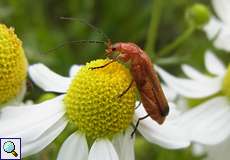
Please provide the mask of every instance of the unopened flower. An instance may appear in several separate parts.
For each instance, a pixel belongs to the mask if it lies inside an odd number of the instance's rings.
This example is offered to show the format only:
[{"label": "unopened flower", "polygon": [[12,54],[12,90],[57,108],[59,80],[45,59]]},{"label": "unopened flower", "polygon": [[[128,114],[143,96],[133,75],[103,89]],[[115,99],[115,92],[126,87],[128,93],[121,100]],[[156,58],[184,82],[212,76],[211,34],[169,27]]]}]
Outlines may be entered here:
[{"label": "unopened flower", "polygon": [[0,24],[0,106],[5,106],[8,104],[14,104],[17,102],[21,102],[25,92],[25,88],[27,67],[27,62],[22,46],[22,42],[20,41],[15,33],[13,28],[9,28],[5,25],[4,24]]},{"label": "unopened flower", "polygon": [[[129,75],[129,71],[122,65],[116,62],[106,67],[100,69],[92,70],[89,67],[101,66],[109,60],[97,60],[89,63],[85,66],[81,67],[77,66],[72,67],[70,71],[70,77],[63,77],[49,70],[48,68],[41,64],[32,65],[29,70],[31,77],[36,84],[47,91],[59,92],[64,94],[55,98],[36,105],[20,107],[10,107],[3,109],[0,122],[0,135],[8,137],[22,137],[22,153],[23,157],[39,152],[54,140],[65,128],[68,122],[76,126],[76,131],[66,139],[62,146],[58,155],[58,159],[62,160],[77,159],[102,160],[100,159],[113,160],[134,160],[134,143],[135,137],[131,138],[131,134],[134,129],[130,126],[136,124],[138,118],[148,115],[142,105],[135,110],[135,107],[135,90],[134,86],[124,95],[119,98],[118,96],[126,89],[130,82],[132,77]],[[197,109],[190,110],[189,112],[181,113],[176,110],[174,105],[170,103],[170,113],[163,125],[159,125],[149,117],[141,121],[138,127],[139,132],[149,141],[166,148],[173,149],[188,147],[192,141],[196,141],[207,144],[212,143],[218,143],[217,139],[213,139],[213,135],[216,134],[218,127],[223,123],[212,124],[214,114],[210,115],[203,112],[207,104],[201,106]],[[89,139],[94,141],[89,151],[87,140]],[[217,106],[213,105],[209,110],[216,110]],[[200,123],[203,118],[207,118],[207,121]],[[226,110],[225,106],[217,107]],[[19,116],[12,118],[15,114],[19,114]],[[212,126],[212,131],[206,128]],[[194,132],[190,130],[196,128]]]},{"label": "unopened flower", "polygon": [[186,19],[190,25],[193,25],[197,27],[202,27],[206,24],[207,24],[210,18],[210,14],[209,10],[205,5],[200,3],[197,3],[191,6],[191,7],[187,9],[186,14]]}]

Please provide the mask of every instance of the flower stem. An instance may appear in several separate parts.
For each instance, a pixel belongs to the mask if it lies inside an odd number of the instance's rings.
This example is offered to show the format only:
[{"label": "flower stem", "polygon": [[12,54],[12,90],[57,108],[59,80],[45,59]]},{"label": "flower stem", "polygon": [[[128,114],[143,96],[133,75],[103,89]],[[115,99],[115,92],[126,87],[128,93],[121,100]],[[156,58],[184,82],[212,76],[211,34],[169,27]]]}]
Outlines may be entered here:
[{"label": "flower stem", "polygon": [[159,23],[160,15],[161,15],[162,5],[163,1],[161,0],[154,0],[152,6],[153,4],[152,8],[151,19],[148,31],[146,42],[145,50],[147,53],[151,53],[154,54],[155,50],[155,45],[157,36],[157,32]]},{"label": "flower stem", "polygon": [[182,34],[178,37],[173,42],[169,44],[158,52],[159,55],[164,56],[169,54],[181,44],[189,38],[195,30],[195,28],[192,24],[191,26],[189,26],[187,30],[185,30],[183,34]]}]

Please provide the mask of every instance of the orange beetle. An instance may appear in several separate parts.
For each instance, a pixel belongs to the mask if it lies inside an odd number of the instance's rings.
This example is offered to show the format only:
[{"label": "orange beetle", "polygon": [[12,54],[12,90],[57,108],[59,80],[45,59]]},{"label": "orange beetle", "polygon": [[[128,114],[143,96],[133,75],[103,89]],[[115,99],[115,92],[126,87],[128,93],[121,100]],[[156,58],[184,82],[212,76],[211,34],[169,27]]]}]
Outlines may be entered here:
[{"label": "orange beetle", "polygon": [[116,51],[120,54],[114,58],[108,63],[102,66],[95,67],[91,69],[101,68],[106,66],[110,64],[115,61],[119,60],[125,62],[131,61],[130,71],[132,75],[133,79],[128,87],[119,97],[120,97],[126,93],[135,81],[137,87],[140,94],[141,101],[147,113],[147,115],[138,119],[137,123],[133,132],[132,137],[137,128],[140,121],[150,116],[154,120],[160,124],[162,124],[169,112],[169,108],[167,100],[162,90],[160,82],[156,73],[153,67],[151,60],[147,54],[139,47],[133,43],[117,42],[119,43],[111,44],[110,41],[107,44],[106,52],[109,57],[112,53]]}]

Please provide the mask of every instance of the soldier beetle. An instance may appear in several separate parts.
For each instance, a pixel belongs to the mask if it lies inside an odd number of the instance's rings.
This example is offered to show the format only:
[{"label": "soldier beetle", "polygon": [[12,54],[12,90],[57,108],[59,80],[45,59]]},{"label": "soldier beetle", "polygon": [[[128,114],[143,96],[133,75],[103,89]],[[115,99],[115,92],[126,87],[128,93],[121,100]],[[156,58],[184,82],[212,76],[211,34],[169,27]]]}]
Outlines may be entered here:
[{"label": "soldier beetle", "polygon": [[131,61],[130,71],[133,78],[126,90],[125,89],[119,97],[120,97],[126,93],[132,85],[134,81],[140,94],[141,101],[147,113],[147,115],[143,117],[139,118],[137,122],[133,132],[132,133],[132,137],[135,132],[139,124],[140,120],[150,117],[158,123],[162,124],[169,112],[169,108],[168,103],[161,87],[160,81],[153,67],[151,60],[147,54],[139,47],[136,44],[128,42],[129,43],[120,42],[113,44],[109,41],[107,44],[106,54],[109,56],[115,51],[119,52],[119,55],[111,60],[110,62],[102,66],[91,68],[94,69],[102,68],[110,64],[115,61],[119,60],[125,62]]}]

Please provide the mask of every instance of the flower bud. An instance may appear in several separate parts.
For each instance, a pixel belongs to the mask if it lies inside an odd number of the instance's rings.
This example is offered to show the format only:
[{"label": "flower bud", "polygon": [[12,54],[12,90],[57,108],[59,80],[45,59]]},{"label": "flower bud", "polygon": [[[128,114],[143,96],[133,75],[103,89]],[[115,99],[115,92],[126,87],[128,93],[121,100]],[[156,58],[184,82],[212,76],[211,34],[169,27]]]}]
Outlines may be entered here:
[{"label": "flower bud", "polygon": [[197,27],[203,27],[207,22],[208,24],[208,22],[210,18],[210,12],[208,8],[204,5],[199,3],[197,3],[195,4],[189,8],[187,10],[185,16],[186,19],[190,25],[193,25]]}]

